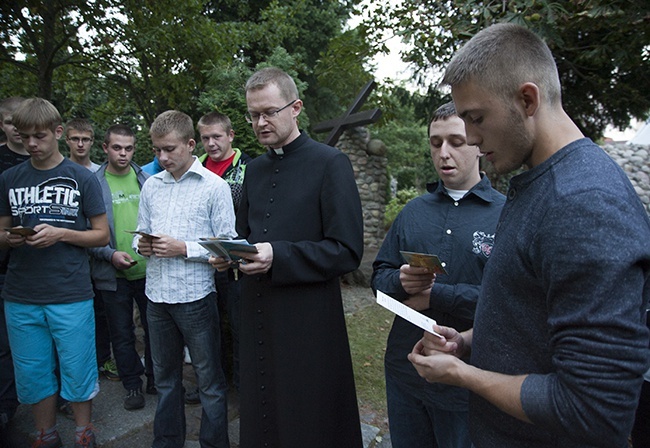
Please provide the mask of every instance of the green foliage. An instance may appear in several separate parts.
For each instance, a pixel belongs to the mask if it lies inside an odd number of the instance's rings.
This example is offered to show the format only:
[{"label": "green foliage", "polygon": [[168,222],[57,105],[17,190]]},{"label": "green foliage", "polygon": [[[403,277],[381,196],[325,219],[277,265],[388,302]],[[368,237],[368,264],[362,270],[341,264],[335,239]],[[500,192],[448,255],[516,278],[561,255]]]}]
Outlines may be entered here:
[{"label": "green foliage", "polygon": [[[358,401],[364,407],[368,407],[378,413],[385,413],[386,405],[384,370],[384,356],[387,338],[392,324],[393,314],[378,305],[372,305],[361,309],[353,314],[346,314],[346,321],[350,344]],[[368,289],[369,300],[372,300],[372,291]]]},{"label": "green foliage", "polygon": [[432,111],[444,102],[438,93],[431,91],[426,95],[410,92],[401,86],[385,85],[379,89],[375,102],[383,111],[382,120],[372,128],[372,136],[383,141],[387,148],[388,174],[397,180],[399,189],[414,188],[422,192],[427,184],[437,178],[430,155],[427,137],[427,129]]},{"label": "green foliage", "polygon": [[555,56],[562,83],[565,108],[585,133],[595,139],[599,138],[608,122],[624,128],[632,117],[644,120],[650,110],[649,74],[650,70],[650,15],[647,2],[631,0],[575,0],[569,1],[537,0],[497,1],[476,2],[472,0],[451,1],[424,0],[416,2],[401,2],[393,6],[382,4],[374,6],[374,12],[365,26],[376,43],[392,33],[399,35],[406,42],[412,45],[412,50],[404,55],[417,71],[416,78],[423,84],[437,84],[442,71],[456,50],[481,29],[491,24],[504,21],[518,23],[535,31],[545,39]]},{"label": "green foliage", "polygon": [[285,1],[183,0],[96,0],[89,2],[74,0],[58,0],[37,3],[27,0],[0,3],[0,97],[15,95],[41,96],[51,100],[66,119],[76,116],[90,117],[100,130],[116,122],[127,122],[139,133],[139,143],[148,146],[146,130],[157,115],[168,108],[186,112],[196,120],[204,113],[215,108],[224,111],[235,121],[240,145],[254,154],[261,150],[241,118],[246,111],[242,87],[248,74],[263,64],[277,65],[291,72],[300,84],[306,109],[300,125],[307,130],[310,123],[335,116],[350,94],[350,83],[338,84],[334,82],[322,88],[318,84],[329,78],[323,72],[337,72],[369,77],[363,69],[364,56],[337,61],[329,49],[330,42],[340,35],[356,0],[289,0]]},{"label": "green foliage", "polygon": [[414,188],[407,188],[409,189],[398,190],[395,197],[391,198],[386,207],[384,219],[384,225],[387,230],[391,225],[399,213],[409,201],[419,196],[421,192]]},{"label": "green foliage", "polygon": [[[0,65],[4,69],[8,66],[12,66],[31,78],[33,94],[49,99],[53,99],[53,77],[56,70],[62,67],[83,68],[87,63],[85,51],[86,42],[81,30],[101,26],[106,15],[105,11],[110,5],[109,0],[96,0],[88,3],[76,0],[63,0],[40,2],[26,0],[0,1]],[[17,92],[13,82],[8,86],[11,92]]]}]

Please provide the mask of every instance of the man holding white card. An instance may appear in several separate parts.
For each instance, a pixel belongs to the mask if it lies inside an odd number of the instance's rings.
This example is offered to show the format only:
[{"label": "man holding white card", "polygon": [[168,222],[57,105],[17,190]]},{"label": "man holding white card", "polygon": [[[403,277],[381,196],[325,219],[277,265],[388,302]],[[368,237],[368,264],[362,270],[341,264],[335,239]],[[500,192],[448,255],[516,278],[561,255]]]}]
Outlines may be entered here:
[{"label": "man holding white card", "polygon": [[527,28],[511,23],[499,23],[483,29],[459,50],[446,68],[442,84],[449,85],[459,114],[464,120],[468,142],[476,144],[497,172],[505,174],[524,165],[528,170],[512,178],[498,228],[496,243],[485,271],[473,329],[469,332],[453,325],[435,327],[447,340],[425,335],[408,357],[428,381],[462,386],[470,390],[470,432],[475,447],[522,448],[570,447],[575,448],[627,448],[643,378],[649,365],[648,330],[645,324],[646,306],[650,297],[650,220],[625,172],[607,154],[582,133],[563,107],[560,79],[555,58],[545,41]]},{"label": "man holding white card", "polygon": [[[431,156],[440,181],[426,185],[428,192],[407,204],[397,217],[388,233],[373,265],[372,288],[384,293],[443,325],[466,329],[471,328],[484,266],[490,254],[496,226],[505,197],[491,187],[489,180],[479,172],[479,151],[477,147],[467,145],[463,121],[457,115],[452,103],[447,103],[435,111],[429,129]],[[468,429],[468,392],[458,387],[428,383],[422,379],[407,358],[413,346],[422,336],[421,328],[396,315],[388,340],[385,361],[388,413],[392,446],[414,448],[467,448],[471,446]],[[434,274],[431,268],[408,265],[402,251],[435,255],[441,260],[444,273]]]}]

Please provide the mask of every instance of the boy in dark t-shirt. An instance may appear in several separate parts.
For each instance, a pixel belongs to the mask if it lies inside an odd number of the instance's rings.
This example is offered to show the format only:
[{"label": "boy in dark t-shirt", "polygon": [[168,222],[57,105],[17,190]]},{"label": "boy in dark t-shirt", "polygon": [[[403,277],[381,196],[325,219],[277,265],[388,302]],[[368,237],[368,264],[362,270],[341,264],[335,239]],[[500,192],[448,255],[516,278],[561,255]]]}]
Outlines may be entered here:
[{"label": "boy in dark t-shirt", "polygon": [[97,371],[95,367],[93,297],[86,247],[105,245],[109,238],[107,219],[98,181],[89,171],[64,158],[58,150],[58,140],[63,132],[60,115],[52,104],[40,98],[34,98],[25,101],[13,115],[13,123],[31,157],[30,161],[7,170],[0,177],[0,228],[9,230],[0,235],[0,249],[13,248],[2,293],[7,319],[7,328],[14,358],[18,398],[20,402],[31,404],[37,432],[37,446],[60,447],[61,441],[56,429],[56,398],[58,383],[54,372],[56,355],[60,364],[61,378],[61,395],[71,402],[77,429],[74,447],[95,447],[95,438],[90,420],[92,399],[98,392]]},{"label": "boy in dark t-shirt", "polygon": [[[0,446],[9,445],[7,426],[14,415],[18,406],[12,357],[6,327],[6,321],[4,313],[4,301],[0,298]],[[10,97],[0,101],[0,128],[3,132],[5,137],[4,143],[0,145],[0,174],[10,168],[26,160],[30,157],[23,145],[20,137],[12,122],[13,113],[25,99],[21,97]],[[0,250],[0,292],[1,292],[8,261],[9,251]]]}]

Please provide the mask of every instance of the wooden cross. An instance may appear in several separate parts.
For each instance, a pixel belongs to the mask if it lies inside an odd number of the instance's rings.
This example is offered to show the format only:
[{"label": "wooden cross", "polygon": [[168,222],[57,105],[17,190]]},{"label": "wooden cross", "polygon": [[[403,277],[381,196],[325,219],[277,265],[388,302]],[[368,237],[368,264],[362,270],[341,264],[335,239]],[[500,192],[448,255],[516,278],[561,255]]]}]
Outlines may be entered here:
[{"label": "wooden cross", "polygon": [[343,132],[347,129],[372,123],[378,121],[382,114],[381,110],[375,109],[361,112],[357,112],[365,102],[369,95],[376,86],[376,82],[372,80],[365,85],[350,107],[342,117],[322,122],[316,125],[312,128],[313,132],[319,133],[331,130],[331,131],[324,143],[330,146],[335,146]]}]

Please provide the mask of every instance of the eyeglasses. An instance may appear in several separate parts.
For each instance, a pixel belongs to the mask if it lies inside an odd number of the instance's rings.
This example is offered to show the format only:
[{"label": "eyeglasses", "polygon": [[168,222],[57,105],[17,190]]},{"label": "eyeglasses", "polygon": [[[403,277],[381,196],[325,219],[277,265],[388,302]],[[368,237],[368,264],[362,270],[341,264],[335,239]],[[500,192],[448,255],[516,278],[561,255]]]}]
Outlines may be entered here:
[{"label": "eyeglasses", "polygon": [[77,137],[71,137],[67,139],[76,144],[77,144],[81,141],[84,144],[90,143],[94,139],[86,137],[81,138]]},{"label": "eyeglasses", "polygon": [[251,112],[245,115],[246,121],[251,124],[258,122],[260,118],[264,118],[265,121],[277,117],[278,113],[292,105],[297,101],[297,99],[290,102],[284,106],[276,110],[260,113],[255,112]]}]

